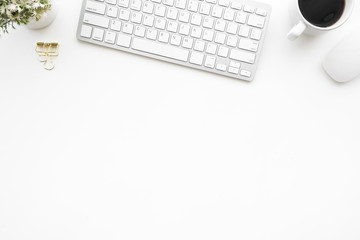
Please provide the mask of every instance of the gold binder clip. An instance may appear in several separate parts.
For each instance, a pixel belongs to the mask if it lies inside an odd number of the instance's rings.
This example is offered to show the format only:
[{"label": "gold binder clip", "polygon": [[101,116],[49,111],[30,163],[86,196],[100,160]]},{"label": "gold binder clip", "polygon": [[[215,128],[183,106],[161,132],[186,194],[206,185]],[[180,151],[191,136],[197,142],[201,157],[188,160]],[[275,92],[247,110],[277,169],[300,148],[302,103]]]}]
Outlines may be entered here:
[{"label": "gold binder clip", "polygon": [[57,43],[52,43],[38,42],[36,46],[35,50],[38,56],[38,60],[41,62],[43,62],[43,66],[46,70],[50,70],[54,69],[55,65],[53,61],[53,57],[55,57],[59,55],[59,44]]},{"label": "gold binder clip", "polygon": [[36,51],[38,56],[38,60],[41,62],[45,62],[46,60],[46,52],[44,47],[45,43],[43,42],[38,42],[36,47],[35,50]]}]

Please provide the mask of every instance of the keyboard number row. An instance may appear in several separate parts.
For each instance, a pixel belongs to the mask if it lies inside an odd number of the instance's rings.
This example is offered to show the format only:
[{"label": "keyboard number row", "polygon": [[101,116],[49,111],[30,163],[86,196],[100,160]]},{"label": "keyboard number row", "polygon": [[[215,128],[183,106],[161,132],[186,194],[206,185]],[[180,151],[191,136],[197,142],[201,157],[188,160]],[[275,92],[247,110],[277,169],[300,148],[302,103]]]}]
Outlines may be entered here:
[{"label": "keyboard number row", "polygon": [[[218,6],[214,6],[211,12],[211,15],[216,18],[224,17],[224,20],[233,21],[235,20],[238,24],[239,23],[245,24],[248,18],[247,24],[251,26],[259,28],[263,28],[265,23],[265,17],[258,15],[252,14],[248,15],[247,13],[243,12],[235,12],[235,10],[229,9],[224,9]],[[166,6],[160,5],[155,6],[148,1],[144,3],[143,12],[150,14],[154,13],[156,16],[165,17],[165,13],[167,12],[167,18],[171,19],[176,20],[178,16],[178,10],[174,8],[169,8],[166,12]],[[109,6],[106,11],[106,5],[98,2],[91,1],[87,1],[85,9],[90,12],[104,15],[105,11],[108,17],[118,18],[118,8],[115,6]],[[210,13],[211,6],[205,3],[202,3],[199,9],[200,14],[209,15]],[[189,12],[181,11],[179,18],[179,21],[185,22],[189,22],[190,18],[190,14]],[[130,11],[124,9],[120,9],[120,13],[119,18],[125,20],[129,20]],[[135,0],[131,0],[134,2],[134,6],[130,9],[140,11],[141,1]],[[198,5],[198,1],[189,1],[189,11],[193,8]],[[199,25],[202,18],[201,15],[195,15],[199,19],[195,20]],[[198,11],[193,11],[195,14]],[[261,12],[265,10],[261,10]]]}]

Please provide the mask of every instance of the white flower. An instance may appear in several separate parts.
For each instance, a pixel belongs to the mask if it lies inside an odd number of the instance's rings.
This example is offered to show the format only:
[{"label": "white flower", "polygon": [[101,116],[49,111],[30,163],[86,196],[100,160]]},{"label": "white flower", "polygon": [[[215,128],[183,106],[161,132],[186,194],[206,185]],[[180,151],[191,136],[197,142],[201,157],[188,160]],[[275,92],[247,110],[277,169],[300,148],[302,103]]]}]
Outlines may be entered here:
[{"label": "white flower", "polygon": [[12,15],[11,12],[7,11],[6,14],[9,19],[12,19]]},{"label": "white flower", "polygon": [[32,7],[36,9],[40,7],[40,4],[38,2],[34,2],[32,5]]},{"label": "white flower", "polygon": [[15,12],[18,8],[19,6],[14,4],[10,4],[8,7],[8,10],[11,12]]}]

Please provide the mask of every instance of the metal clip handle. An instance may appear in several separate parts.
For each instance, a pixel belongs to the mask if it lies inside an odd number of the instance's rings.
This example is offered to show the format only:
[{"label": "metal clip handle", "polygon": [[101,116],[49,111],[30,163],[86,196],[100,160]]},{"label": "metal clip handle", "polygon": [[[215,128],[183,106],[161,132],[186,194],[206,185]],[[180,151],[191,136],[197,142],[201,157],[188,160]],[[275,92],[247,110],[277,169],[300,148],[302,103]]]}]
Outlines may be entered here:
[{"label": "metal clip handle", "polygon": [[43,69],[50,70],[54,69],[55,65],[52,58],[59,55],[59,44],[55,42],[48,43],[44,42],[38,42],[36,45],[35,52],[36,50],[38,60],[41,62],[43,62],[43,66],[45,68]]}]

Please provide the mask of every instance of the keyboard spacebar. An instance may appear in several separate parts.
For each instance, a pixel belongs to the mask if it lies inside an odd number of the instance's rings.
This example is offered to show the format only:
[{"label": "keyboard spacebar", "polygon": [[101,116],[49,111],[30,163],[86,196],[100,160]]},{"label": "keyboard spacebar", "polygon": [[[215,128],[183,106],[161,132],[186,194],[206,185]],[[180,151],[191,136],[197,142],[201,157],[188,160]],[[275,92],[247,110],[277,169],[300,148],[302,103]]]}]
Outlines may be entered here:
[{"label": "keyboard spacebar", "polygon": [[188,59],[189,51],[180,48],[158,43],[151,40],[147,40],[135,38],[134,37],[132,45],[132,48],[139,51],[150,53],[161,56],[177,60],[186,62]]}]

